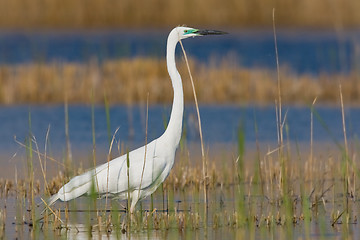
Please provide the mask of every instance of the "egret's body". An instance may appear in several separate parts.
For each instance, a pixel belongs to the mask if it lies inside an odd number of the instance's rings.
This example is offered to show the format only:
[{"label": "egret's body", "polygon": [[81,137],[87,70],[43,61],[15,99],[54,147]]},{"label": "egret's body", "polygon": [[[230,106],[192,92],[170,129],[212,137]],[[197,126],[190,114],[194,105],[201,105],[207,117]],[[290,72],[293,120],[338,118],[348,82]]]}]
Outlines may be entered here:
[{"label": "egret's body", "polygon": [[[191,37],[214,34],[223,34],[223,32],[217,31],[201,30],[185,27],[176,27],[170,32],[167,42],[167,67],[172,83],[174,94],[172,109],[168,126],[163,135],[144,146],[130,152],[129,155],[129,182],[127,174],[127,154],[123,155],[82,174],[73,178],[49,199],[49,206],[59,199],[62,201],[68,201],[89,193],[94,189],[101,196],[107,195],[110,197],[121,199],[127,199],[128,192],[130,192],[131,204],[130,212],[133,212],[137,202],[153,193],[169,174],[174,164],[175,154],[177,148],[181,137],[184,105],[182,83],[180,75],[176,68],[175,61],[175,49],[179,40]],[[144,166],[144,172],[142,178],[142,172]]]}]

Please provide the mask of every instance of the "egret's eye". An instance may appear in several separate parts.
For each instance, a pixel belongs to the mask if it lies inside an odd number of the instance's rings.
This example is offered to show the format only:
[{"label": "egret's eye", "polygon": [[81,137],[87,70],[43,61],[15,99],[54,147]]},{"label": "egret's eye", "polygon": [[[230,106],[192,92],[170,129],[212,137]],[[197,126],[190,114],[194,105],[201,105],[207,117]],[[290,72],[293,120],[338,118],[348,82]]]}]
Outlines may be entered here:
[{"label": "egret's eye", "polygon": [[188,34],[188,30],[184,30],[185,35],[187,32]]}]

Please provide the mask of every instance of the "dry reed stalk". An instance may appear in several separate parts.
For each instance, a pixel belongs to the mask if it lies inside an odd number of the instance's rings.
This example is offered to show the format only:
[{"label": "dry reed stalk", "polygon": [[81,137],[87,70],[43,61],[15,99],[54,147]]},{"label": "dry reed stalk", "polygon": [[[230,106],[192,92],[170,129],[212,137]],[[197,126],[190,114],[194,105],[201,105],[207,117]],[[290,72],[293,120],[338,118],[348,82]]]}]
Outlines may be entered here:
[{"label": "dry reed stalk", "polygon": [[99,192],[99,186],[96,169],[97,165],[96,160],[96,146],[95,129],[95,121],[94,104],[94,87],[92,87],[91,90],[91,97],[92,101],[91,110],[91,117],[92,135],[93,148],[92,150],[93,164],[94,172],[94,176],[97,189],[97,192]]},{"label": "dry reed stalk", "polygon": [[189,74],[193,91],[198,120],[199,131],[201,147],[202,164],[203,168],[203,178],[204,184],[203,182],[204,190],[204,224],[205,230],[207,227],[207,212],[208,208],[207,195],[207,182],[208,178],[207,173],[207,160],[205,156],[204,146],[202,132],[201,121],[198,104],[196,92],[190,68],[188,62],[187,56],[181,41],[180,39],[180,44],[183,52],[186,64]]},{"label": "dry reed stalk", "polygon": [[[28,118],[29,134],[28,132],[27,143],[28,149],[27,154],[27,158],[28,176],[30,196],[29,201],[30,210],[29,212],[30,218],[33,222],[36,218],[35,213],[35,202],[34,198],[35,196],[34,177],[34,168],[33,163],[32,138],[33,138],[32,131],[32,123],[31,112],[29,108]],[[36,227],[36,225],[33,226]]]},{"label": "dry reed stalk", "polygon": [[46,208],[50,210],[50,212],[54,215],[55,219],[59,220],[63,225],[65,223],[61,220],[60,213],[59,216],[55,213],[51,207],[49,206],[45,200],[42,199],[44,198],[40,198],[43,203],[45,204]]},{"label": "dry reed stalk", "polygon": [[[70,140],[69,133],[69,125],[68,106],[68,95],[66,91],[65,90],[64,103],[64,112],[65,120],[64,118],[65,124],[65,128],[66,154],[66,159],[65,164],[66,168],[65,169],[67,174],[68,172],[68,170],[71,166],[72,160],[72,156]],[[65,80],[64,82],[66,82]]]},{"label": "dry reed stalk", "polygon": [[310,189],[312,189],[313,175],[313,169],[314,165],[313,160],[313,120],[314,106],[316,102],[317,98],[315,98],[312,103],[311,107],[310,118],[310,162],[308,167],[310,179]]},{"label": "dry reed stalk", "polygon": [[[17,140],[16,136],[14,136],[14,141],[19,145],[25,148],[26,150],[30,150],[35,153],[41,155],[39,156],[44,156],[46,155],[38,151],[33,149],[28,149],[30,148],[21,142]],[[52,161],[57,164],[65,168],[65,164],[51,157],[47,156],[46,157],[47,159]]]},{"label": "dry reed stalk", "polygon": [[[343,98],[341,82],[339,82],[339,88],[340,102],[341,106],[342,122],[343,127],[344,143],[346,157],[349,157],[348,147],[346,131],[345,117],[344,108]],[[348,165],[347,167],[347,173],[348,171]]]},{"label": "dry reed stalk", "polygon": [[282,113],[282,95],[281,86],[280,69],[278,52],[277,41],[276,31],[275,16],[275,8],[273,8],[272,15],[273,29],[274,43],[276,60],[277,82],[277,92],[278,96],[276,109],[277,115],[276,120],[277,118],[278,139],[278,143],[279,147],[278,156],[281,163],[281,168],[280,173],[281,175],[279,179],[279,183],[281,183],[281,188],[283,196],[284,196],[285,204],[287,204],[289,199],[287,195],[288,187],[288,174],[287,157],[285,157],[283,149],[284,145],[283,136],[283,130],[286,119],[286,117],[283,118]]},{"label": "dry reed stalk", "polygon": [[[349,173],[349,164],[350,158],[348,150],[347,136],[346,131],[345,113],[344,106],[342,90],[341,81],[339,81],[339,91],[341,108],[342,122],[343,127],[344,145],[345,157],[346,171],[344,180],[346,183],[346,194],[349,194],[350,192],[349,188],[351,188],[351,177]],[[348,198],[346,199],[347,204],[346,209],[347,215],[349,210],[348,207]],[[355,194],[356,190],[357,189],[352,189],[350,193]],[[354,181],[355,183],[355,179],[354,177]]]},{"label": "dry reed stalk", "polygon": [[32,141],[34,142],[36,149],[38,157],[41,170],[41,172],[42,172],[45,185],[46,192],[49,193],[50,193],[49,187],[46,179],[46,174],[42,161],[41,157],[39,153],[40,152],[39,149],[35,136],[32,136]]},{"label": "dry reed stalk", "polygon": [[[108,192],[109,176],[110,165],[111,155],[113,144],[115,140],[116,133],[118,132],[119,128],[119,126],[115,131],[111,140],[108,153],[107,158],[107,179],[106,192]],[[108,199],[108,195],[106,195],[105,200],[105,209],[107,209]]]},{"label": "dry reed stalk", "polygon": [[281,87],[280,73],[279,60],[278,54],[277,39],[276,34],[275,15],[275,9],[274,7],[272,12],[273,28],[274,43],[276,59],[277,81],[277,86],[278,94],[277,107],[278,109],[277,114],[278,130],[278,134],[279,148],[280,152],[279,153],[281,159],[282,157],[283,136],[282,117],[282,106]]},{"label": "dry reed stalk", "polygon": [[[44,150],[44,170],[45,174],[44,174],[46,178],[47,164],[47,148],[49,141],[50,125],[49,123],[47,130],[45,139]],[[49,195],[50,195],[50,191],[47,183],[46,182],[46,187]]]}]

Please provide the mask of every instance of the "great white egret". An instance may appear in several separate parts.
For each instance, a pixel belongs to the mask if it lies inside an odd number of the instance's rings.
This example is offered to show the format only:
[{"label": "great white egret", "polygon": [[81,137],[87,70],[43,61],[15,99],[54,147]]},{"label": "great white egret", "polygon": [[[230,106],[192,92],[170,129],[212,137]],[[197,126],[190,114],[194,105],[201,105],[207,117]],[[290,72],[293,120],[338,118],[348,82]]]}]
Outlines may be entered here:
[{"label": "great white egret", "polygon": [[[127,172],[127,154],[123,155],[112,160],[82,174],[74,177],[60,189],[57,193],[49,198],[48,207],[59,199],[62,201],[68,201],[86,194],[90,194],[93,188],[99,196],[107,196],[120,199],[127,199],[128,192],[130,193],[131,203],[130,212],[133,213],[137,202],[152,194],[165,179],[169,175],[174,163],[175,153],[179,143],[182,131],[183,112],[184,106],[182,82],[181,77],[176,67],[175,60],[175,51],[177,43],[181,40],[186,38],[207,35],[214,35],[225,34],[221,31],[211,30],[202,30],[181,26],[173,29],[170,33],[167,40],[167,67],[172,83],[174,93],[172,109],[170,119],[167,127],[164,133],[158,138],[148,144],[130,152],[129,155],[129,182]],[[146,157],[144,172],[143,171],[144,161]]]}]

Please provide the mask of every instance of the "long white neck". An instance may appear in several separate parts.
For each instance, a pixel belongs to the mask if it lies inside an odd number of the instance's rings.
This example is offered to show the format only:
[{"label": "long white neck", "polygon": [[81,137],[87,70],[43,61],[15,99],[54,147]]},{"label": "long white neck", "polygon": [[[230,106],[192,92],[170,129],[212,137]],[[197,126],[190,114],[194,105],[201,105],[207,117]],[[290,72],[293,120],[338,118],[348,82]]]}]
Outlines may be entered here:
[{"label": "long white neck", "polygon": [[175,51],[178,40],[177,32],[173,30],[169,35],[167,42],[167,53],[166,57],[167,61],[167,67],[172,83],[174,94],[172,109],[170,119],[166,130],[163,136],[165,137],[169,144],[170,144],[176,148],[178,145],[181,137],[182,129],[183,113],[184,107],[183,90],[181,77],[176,67],[175,58]]}]

